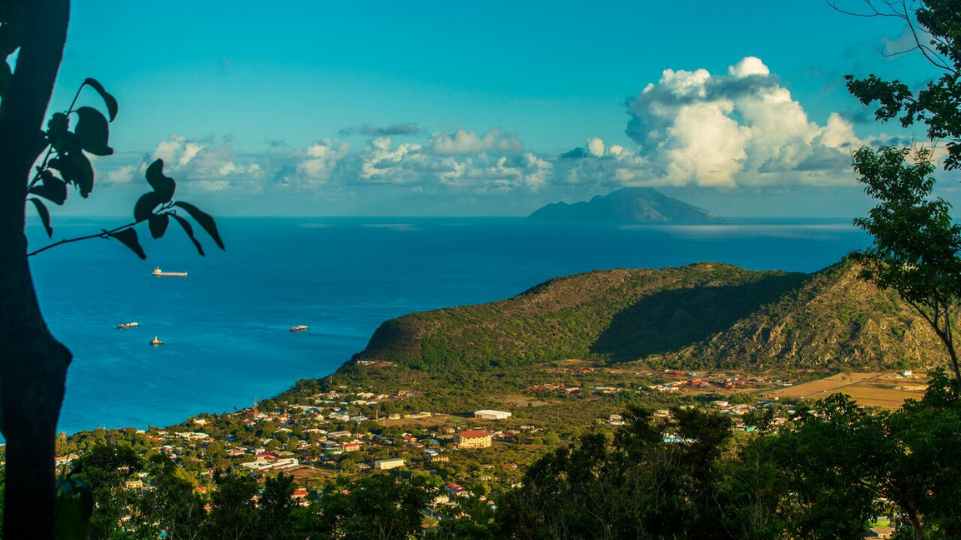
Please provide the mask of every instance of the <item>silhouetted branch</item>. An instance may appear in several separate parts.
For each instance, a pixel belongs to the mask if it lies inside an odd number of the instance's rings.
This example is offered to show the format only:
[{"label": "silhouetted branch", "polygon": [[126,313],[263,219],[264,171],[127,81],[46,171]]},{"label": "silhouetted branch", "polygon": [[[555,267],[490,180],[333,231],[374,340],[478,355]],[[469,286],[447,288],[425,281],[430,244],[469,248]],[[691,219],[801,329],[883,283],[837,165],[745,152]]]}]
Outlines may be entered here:
[{"label": "silhouetted branch", "polygon": [[46,246],[35,251],[28,253],[27,257],[31,257],[45,251],[61,245],[97,238],[108,238],[119,231],[133,227],[145,220],[137,221],[118,227],[109,231],[103,230],[99,233],[79,237],[68,239],[64,239]]},{"label": "silhouetted branch", "polygon": [[[920,33],[911,17],[914,7],[915,1],[909,3],[905,0],[883,0],[879,2],[885,6],[886,12],[879,8],[873,0],[863,0],[864,4],[868,7],[868,11],[864,12],[849,11],[841,8],[836,0],[828,0],[827,5],[838,12],[850,16],[865,18],[894,18],[903,20],[908,28],[916,45],[908,49],[891,53],[883,51],[878,47],[879,52],[885,57],[893,57],[915,51],[920,51],[927,61],[937,68],[957,75],[957,70],[953,69],[936,50],[921,41]],[[929,36],[932,41],[944,44],[943,40]]]}]

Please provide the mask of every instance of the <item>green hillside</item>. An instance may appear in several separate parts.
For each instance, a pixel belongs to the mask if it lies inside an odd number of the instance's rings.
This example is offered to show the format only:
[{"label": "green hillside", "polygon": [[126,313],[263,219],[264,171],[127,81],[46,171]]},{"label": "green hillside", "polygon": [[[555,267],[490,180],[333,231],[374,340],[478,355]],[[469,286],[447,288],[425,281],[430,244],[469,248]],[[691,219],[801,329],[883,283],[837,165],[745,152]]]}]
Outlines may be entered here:
[{"label": "green hillside", "polygon": [[386,360],[429,372],[525,365],[567,358],[581,358],[613,362],[644,361],[653,365],[836,368],[871,368],[919,365],[943,361],[934,333],[894,293],[882,292],[857,278],[857,269],[847,261],[813,274],[751,271],[725,264],[701,263],[680,268],[598,271],[553,279],[505,301],[410,314],[384,323],[354,360]]}]

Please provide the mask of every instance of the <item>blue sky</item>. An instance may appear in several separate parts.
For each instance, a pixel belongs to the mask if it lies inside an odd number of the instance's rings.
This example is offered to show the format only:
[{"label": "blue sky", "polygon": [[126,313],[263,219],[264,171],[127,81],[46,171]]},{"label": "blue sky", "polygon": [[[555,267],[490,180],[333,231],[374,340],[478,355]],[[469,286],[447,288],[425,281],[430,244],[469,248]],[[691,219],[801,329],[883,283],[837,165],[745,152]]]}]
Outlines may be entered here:
[{"label": "blue sky", "polygon": [[916,86],[935,74],[914,56],[884,59],[875,48],[898,48],[905,29],[892,21],[856,19],[833,11],[822,0],[711,2],[358,2],[163,2],[75,1],[67,48],[51,110],[66,107],[77,84],[89,75],[101,81],[120,100],[120,113],[110,136],[117,155],[97,160],[98,186],[90,200],[68,205],[68,214],[122,214],[145,188],[141,170],[152,158],[163,157],[169,174],[178,180],[182,197],[204,205],[218,215],[523,215],[548,202],[580,200],[624,186],[648,185],[726,216],[852,216],[869,207],[848,167],[851,147],[925,136],[921,128],[906,132],[872,122],[869,111],[844,92],[843,74],[896,76]]}]

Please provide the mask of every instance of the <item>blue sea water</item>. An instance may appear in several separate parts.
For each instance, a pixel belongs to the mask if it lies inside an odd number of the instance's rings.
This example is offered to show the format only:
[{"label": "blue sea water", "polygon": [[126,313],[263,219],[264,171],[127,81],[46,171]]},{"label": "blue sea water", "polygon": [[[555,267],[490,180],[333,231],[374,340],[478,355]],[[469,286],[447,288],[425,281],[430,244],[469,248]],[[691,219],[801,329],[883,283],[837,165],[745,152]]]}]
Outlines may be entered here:
[{"label": "blue sea water", "polygon": [[[74,352],[60,428],[69,433],[97,427],[166,426],[201,412],[221,412],[249,406],[255,397],[267,398],[289,388],[297,379],[323,377],[363,348],[372,333],[383,320],[415,311],[507,298],[551,277],[597,269],[677,266],[703,261],[727,262],[748,268],[812,272],[838,261],[844,254],[869,244],[865,235],[851,227],[849,220],[793,221],[749,221],[709,225],[639,225],[535,223],[517,219],[280,219],[228,218],[218,220],[228,250],[222,253],[198,231],[209,255],[202,259],[173,225],[164,239],[156,242],[140,231],[149,258],[142,262],[116,242],[97,240],[62,246],[32,258],[32,268],[44,314],[55,335]],[[63,219],[55,223],[55,239],[96,232],[112,220]],[[190,273],[186,279],[151,277],[153,267]],[[43,246],[46,240],[38,226],[27,227],[32,247]],[[116,324],[137,321],[139,328],[118,331]],[[290,326],[309,325],[308,332],[289,333]],[[166,343],[156,348],[147,344],[156,335]]]}]

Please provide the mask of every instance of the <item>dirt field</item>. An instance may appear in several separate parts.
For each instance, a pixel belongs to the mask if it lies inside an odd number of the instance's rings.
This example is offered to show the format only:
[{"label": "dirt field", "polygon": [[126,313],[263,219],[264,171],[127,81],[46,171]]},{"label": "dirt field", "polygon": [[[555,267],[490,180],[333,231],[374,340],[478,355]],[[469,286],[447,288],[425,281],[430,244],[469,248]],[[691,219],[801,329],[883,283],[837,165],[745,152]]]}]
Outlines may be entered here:
[{"label": "dirt field", "polygon": [[769,393],[784,398],[822,399],[834,393],[844,393],[857,401],[860,405],[887,408],[898,408],[908,399],[920,399],[926,387],[926,374],[915,374],[910,378],[901,377],[898,372],[861,373],[842,373],[814,381],[776,390]]}]

